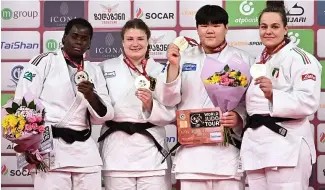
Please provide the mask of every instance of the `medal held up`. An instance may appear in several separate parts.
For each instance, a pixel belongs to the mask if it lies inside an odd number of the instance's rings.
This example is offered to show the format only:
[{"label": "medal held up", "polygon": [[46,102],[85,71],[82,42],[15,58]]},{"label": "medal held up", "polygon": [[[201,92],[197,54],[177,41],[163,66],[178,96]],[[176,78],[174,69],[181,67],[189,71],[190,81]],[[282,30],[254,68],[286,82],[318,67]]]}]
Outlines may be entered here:
[{"label": "medal held up", "polygon": [[65,59],[66,59],[75,66],[77,67],[77,71],[74,75],[74,82],[77,84],[81,83],[83,81],[87,81],[89,80],[89,76],[87,72],[85,71],[84,70],[84,62],[82,59],[81,64],[76,63],[76,62],[71,60],[69,56],[63,51],[62,50]]}]

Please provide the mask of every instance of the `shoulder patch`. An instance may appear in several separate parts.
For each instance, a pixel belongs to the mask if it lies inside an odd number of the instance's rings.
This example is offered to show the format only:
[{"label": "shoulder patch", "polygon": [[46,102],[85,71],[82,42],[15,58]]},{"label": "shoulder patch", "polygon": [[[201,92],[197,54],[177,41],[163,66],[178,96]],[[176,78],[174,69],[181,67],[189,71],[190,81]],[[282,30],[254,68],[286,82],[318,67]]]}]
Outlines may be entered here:
[{"label": "shoulder patch", "polygon": [[292,50],[298,54],[302,59],[305,65],[307,64],[311,64],[311,62],[308,57],[306,53],[300,49],[298,48],[292,48]]},{"label": "shoulder patch", "polygon": [[33,65],[37,66],[43,58],[49,55],[50,54],[58,55],[57,54],[56,52],[46,52],[48,53],[43,53],[36,57],[31,63]]}]

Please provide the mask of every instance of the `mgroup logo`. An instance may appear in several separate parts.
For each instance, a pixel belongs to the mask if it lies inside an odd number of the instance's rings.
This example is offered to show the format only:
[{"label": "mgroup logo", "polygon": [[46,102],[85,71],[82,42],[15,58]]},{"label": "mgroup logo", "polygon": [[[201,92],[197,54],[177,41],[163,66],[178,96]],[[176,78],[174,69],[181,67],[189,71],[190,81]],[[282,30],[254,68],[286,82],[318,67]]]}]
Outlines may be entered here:
[{"label": "mgroup logo", "polygon": [[122,47],[120,32],[94,32],[91,49],[89,51],[89,58],[100,59],[107,59],[117,57],[123,52]]},{"label": "mgroup logo", "polygon": [[62,40],[63,34],[64,36],[64,31],[45,31],[43,34],[43,52],[51,52],[56,51],[61,48],[63,47]]},{"label": "mgroup logo", "polygon": [[5,28],[34,28],[39,27],[40,23],[40,2],[36,1],[30,1],[26,2],[22,1],[17,2],[11,1],[3,1],[2,4],[1,14],[2,22],[2,27]]},{"label": "mgroup logo", "polygon": [[232,26],[256,26],[258,23],[258,18],[259,14],[264,7],[265,9],[265,1],[254,1],[246,0],[242,1],[226,1],[226,9],[229,14],[229,25]]},{"label": "mgroup logo", "polygon": [[122,27],[126,20],[129,20],[131,15],[130,14],[130,2],[128,1],[121,1],[117,3],[102,2],[90,1],[89,4],[88,14],[90,19],[91,23],[93,23],[95,27]]},{"label": "mgroup logo", "polygon": [[144,1],[135,1],[134,4],[134,17],[137,18],[142,19],[149,25],[147,26],[156,27],[175,27],[176,25],[176,1],[150,1],[152,2]]},{"label": "mgroup logo", "polygon": [[64,27],[68,21],[72,20],[72,19],[80,17],[84,18],[84,2],[82,1],[45,1],[44,4],[44,26],[47,27]]},{"label": "mgroup logo", "polygon": [[50,39],[46,41],[45,44],[45,48],[49,51],[55,51],[61,48],[62,46],[63,48],[63,45],[61,41],[59,43],[57,40],[53,39]]}]

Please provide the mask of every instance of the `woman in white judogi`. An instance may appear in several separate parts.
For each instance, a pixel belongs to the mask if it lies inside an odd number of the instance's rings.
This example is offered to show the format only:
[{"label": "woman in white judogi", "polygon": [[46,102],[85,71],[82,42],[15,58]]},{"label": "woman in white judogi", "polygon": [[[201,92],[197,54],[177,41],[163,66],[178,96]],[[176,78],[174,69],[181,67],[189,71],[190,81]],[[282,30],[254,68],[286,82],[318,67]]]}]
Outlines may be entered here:
[{"label": "woman in white judogi", "polygon": [[267,2],[267,6],[260,15],[259,22],[260,37],[262,42],[266,48],[257,59],[255,64],[251,68],[251,73],[254,79],[249,88],[246,95],[246,106],[249,117],[246,126],[241,149],[241,156],[243,164],[243,169],[247,171],[248,181],[250,190],[307,190],[312,169],[312,165],[316,160],[314,140],[309,121],[308,116],[315,113],[319,105],[320,95],[321,73],[322,68],[320,64],[313,55],[295,46],[287,37],[288,28],[283,0],[276,2]]},{"label": "woman in white judogi", "polygon": [[120,55],[119,57],[107,60],[100,64],[108,87],[114,109],[114,115],[113,122],[108,122],[103,126],[99,140],[101,143],[100,148],[101,154],[104,164],[103,173],[106,190],[171,190],[170,175],[166,175],[167,167],[166,161],[161,163],[164,157],[167,153],[166,134],[164,126],[170,123],[175,118],[175,110],[171,108],[167,108],[156,101],[154,92],[155,84],[155,79],[163,69],[163,65],[149,58],[149,48],[148,41],[150,37],[150,31],[147,25],[140,19],[133,19],[126,23],[121,32],[124,54]]}]

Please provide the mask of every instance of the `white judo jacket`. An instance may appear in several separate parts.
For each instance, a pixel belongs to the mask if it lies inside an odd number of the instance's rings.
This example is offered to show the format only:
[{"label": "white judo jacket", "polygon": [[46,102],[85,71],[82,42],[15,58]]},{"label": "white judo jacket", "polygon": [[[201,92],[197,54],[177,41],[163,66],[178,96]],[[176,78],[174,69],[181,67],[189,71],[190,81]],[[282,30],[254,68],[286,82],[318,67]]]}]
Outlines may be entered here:
[{"label": "white judo jacket", "polygon": [[[266,63],[267,71],[266,77],[272,80],[273,96],[273,103],[271,103],[265,98],[263,93],[259,87],[252,82],[247,91],[246,96],[246,105],[247,111],[250,116],[254,114],[268,114],[273,117],[293,118],[297,120],[283,122],[278,124],[288,130],[286,138],[272,131],[266,127],[262,126],[255,130],[248,128],[244,135],[241,150],[241,156],[244,170],[254,170],[267,167],[288,166],[296,166],[298,161],[299,152],[302,141],[306,142],[310,148],[311,160],[314,164],[316,160],[316,154],[313,135],[308,117],[316,112],[319,106],[320,96],[321,75],[322,67],[313,55],[297,47],[293,43],[289,43],[278,52],[271,57]],[[256,62],[260,62],[260,57],[257,57]]]},{"label": "white judo jacket", "polygon": [[[64,127],[80,131],[89,128],[87,116],[87,110],[89,110],[92,124],[102,124],[104,121],[113,119],[113,110],[104,79],[103,75],[99,67],[94,64],[87,61],[84,62],[84,69],[88,74],[94,85],[94,91],[99,96],[100,100],[107,108],[107,112],[104,117],[100,117],[81,93],[76,91],[76,85],[71,82],[67,64],[61,50],[58,50],[57,52],[41,54],[35,57],[26,65],[17,85],[15,95],[15,99],[21,99],[27,93],[31,93],[40,99],[45,108],[46,113],[45,118],[45,125],[48,126],[59,124],[59,127]],[[94,170],[94,166],[99,171],[102,161],[95,141],[91,138],[83,142],[76,141],[72,144],[68,144],[63,140],[59,138],[53,139],[54,147],[53,153],[55,162],[51,166],[51,170],[80,171],[85,172]]]},{"label": "white judo jacket", "polygon": [[[112,102],[114,110],[114,116],[113,121],[118,122],[125,122],[144,123],[149,122],[157,126],[146,129],[153,135],[160,145],[168,151],[166,141],[166,134],[164,126],[172,122],[175,117],[175,108],[163,106],[156,99],[156,91],[153,92],[153,107],[151,113],[143,112],[142,105],[142,101],[136,97],[135,78],[140,75],[131,69],[123,62],[123,55],[116,58],[109,59],[101,63],[100,66],[103,72]],[[159,175],[164,175],[167,168],[166,162],[162,163],[163,157],[154,144],[153,140],[141,134],[136,133],[131,135],[121,131],[117,131],[107,137],[100,146],[101,155],[103,159],[105,174],[106,176],[127,177],[133,177]],[[148,75],[155,78],[160,74],[164,66],[156,62],[152,58],[147,61],[146,71]],[[109,128],[103,125],[101,135]],[[142,71],[142,67],[138,69]]]},{"label": "white judo jacket", "polygon": [[[160,76],[157,85],[157,92],[159,99],[164,105],[171,106],[176,106],[178,110],[209,108],[215,108],[207,93],[201,78],[201,73],[206,55],[201,47],[192,47],[181,53],[180,70],[177,79],[170,83],[166,83],[167,75],[167,67]],[[198,146],[182,146],[177,150],[172,169],[178,179],[187,179],[191,178],[196,179],[200,176],[194,176],[191,174],[198,174],[209,175],[205,178],[212,179],[218,179],[218,177],[237,176],[237,169],[239,162],[239,150],[231,145],[224,147],[220,145],[202,145]],[[235,55],[235,54],[242,58],[247,64],[252,64],[254,60],[248,53],[233,47],[227,45],[221,53],[213,54],[220,62],[225,62]],[[244,121],[246,116],[245,104],[243,101],[235,110]],[[233,130],[239,138],[243,127],[237,127]],[[185,63],[190,63],[196,65],[188,69],[182,69]]]}]

